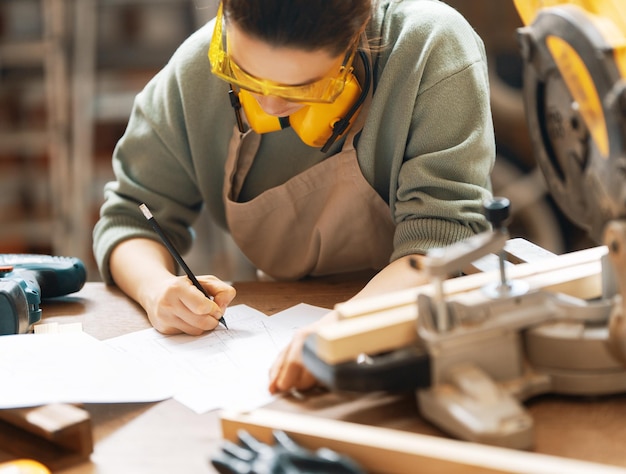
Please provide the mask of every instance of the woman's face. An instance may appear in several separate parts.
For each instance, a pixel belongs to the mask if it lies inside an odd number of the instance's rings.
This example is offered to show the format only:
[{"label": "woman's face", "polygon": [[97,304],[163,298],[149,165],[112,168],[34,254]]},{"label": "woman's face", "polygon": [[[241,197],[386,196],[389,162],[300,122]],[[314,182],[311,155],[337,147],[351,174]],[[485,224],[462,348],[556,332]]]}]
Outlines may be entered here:
[{"label": "woman's face", "polygon": [[[313,82],[324,77],[332,70],[338,70],[344,58],[344,54],[332,57],[326,50],[308,51],[284,47],[275,47],[247,35],[235,25],[230,24],[228,28],[229,46],[229,55],[239,68],[253,76],[285,85],[300,85]],[[267,114],[279,117],[287,116],[292,114],[304,106],[301,102],[294,102],[278,97],[253,94],[261,107]]]}]

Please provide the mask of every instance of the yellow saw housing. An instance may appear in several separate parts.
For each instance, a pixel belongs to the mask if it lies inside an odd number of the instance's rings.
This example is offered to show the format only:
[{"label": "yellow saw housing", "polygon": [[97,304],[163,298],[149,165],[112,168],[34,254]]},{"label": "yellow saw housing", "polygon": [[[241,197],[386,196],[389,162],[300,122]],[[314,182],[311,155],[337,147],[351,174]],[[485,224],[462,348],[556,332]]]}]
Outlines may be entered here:
[{"label": "yellow saw housing", "polygon": [[594,240],[601,241],[602,230],[608,220],[626,217],[626,163],[626,0],[513,0],[524,26],[517,31],[525,67],[524,88],[526,114],[536,159],[543,172],[552,195],[566,215],[574,222],[586,229]]}]

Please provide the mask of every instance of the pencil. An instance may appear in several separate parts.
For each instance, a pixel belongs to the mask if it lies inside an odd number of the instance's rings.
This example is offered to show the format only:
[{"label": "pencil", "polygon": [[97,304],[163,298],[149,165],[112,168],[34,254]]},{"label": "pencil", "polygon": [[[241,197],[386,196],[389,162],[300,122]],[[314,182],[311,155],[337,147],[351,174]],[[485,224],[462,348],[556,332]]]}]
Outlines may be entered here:
[{"label": "pencil", "polygon": [[[146,218],[148,220],[155,231],[159,236],[170,253],[181,267],[182,267],[188,277],[197,289],[199,289],[208,299],[213,299],[199,282],[180,254],[173,245],[169,238],[166,235],[146,205],[142,203],[139,207]],[[224,327],[228,329],[225,319],[222,316],[218,322],[224,325]]]}]

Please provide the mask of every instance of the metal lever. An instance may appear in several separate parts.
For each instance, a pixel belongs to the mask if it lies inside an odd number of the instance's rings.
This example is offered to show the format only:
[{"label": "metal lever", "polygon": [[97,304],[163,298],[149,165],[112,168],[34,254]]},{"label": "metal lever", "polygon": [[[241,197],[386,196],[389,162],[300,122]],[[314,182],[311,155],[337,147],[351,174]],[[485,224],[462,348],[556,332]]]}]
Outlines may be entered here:
[{"label": "metal lever", "polygon": [[441,332],[447,332],[451,326],[444,296],[443,283],[450,275],[461,270],[471,263],[490,253],[501,252],[509,236],[504,223],[508,217],[509,200],[503,198],[497,198],[485,202],[483,210],[489,219],[497,225],[494,230],[477,234],[467,239],[456,243],[444,248],[435,248],[430,250],[422,261],[423,268],[431,281],[435,292],[434,299],[437,329]]},{"label": "metal lever", "polygon": [[[505,263],[506,263],[504,247],[498,252],[500,276],[500,282],[486,285],[483,288],[483,292],[491,298],[498,298],[516,296],[526,293],[529,289],[527,282],[517,281],[509,281],[506,276]],[[487,219],[492,225],[494,231],[508,236],[507,226],[510,216],[510,201],[504,197],[494,197],[487,200],[483,203],[484,212]]]}]

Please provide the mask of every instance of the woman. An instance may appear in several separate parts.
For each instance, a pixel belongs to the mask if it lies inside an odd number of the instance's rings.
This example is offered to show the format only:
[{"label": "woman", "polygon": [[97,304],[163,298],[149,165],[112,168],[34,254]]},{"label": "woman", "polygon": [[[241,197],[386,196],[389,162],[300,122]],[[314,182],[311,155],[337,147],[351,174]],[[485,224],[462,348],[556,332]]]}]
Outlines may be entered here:
[{"label": "woman", "polygon": [[[383,293],[423,283],[425,278],[407,263],[431,248],[448,245],[489,227],[481,212],[481,202],[490,195],[489,178],[495,154],[484,46],[473,30],[457,12],[438,0],[237,0],[223,0],[217,18],[191,36],[138,96],[127,128],[112,157],[117,181],[107,184],[100,219],[94,230],[94,251],[105,282],[116,284],[144,307],[153,326],[161,332],[198,334],[214,328],[236,291],[214,275],[198,278],[214,300],[206,299],[186,277],[176,276],[174,262],[137,207],[145,202],[177,247],[184,252],[192,242],[191,226],[203,206],[230,232],[238,246],[261,271],[279,280],[373,268],[379,271],[355,298]],[[271,372],[270,391],[305,389],[315,382],[299,361],[302,341],[312,328],[301,331],[277,360]],[[332,311],[318,325],[334,319]]]}]

